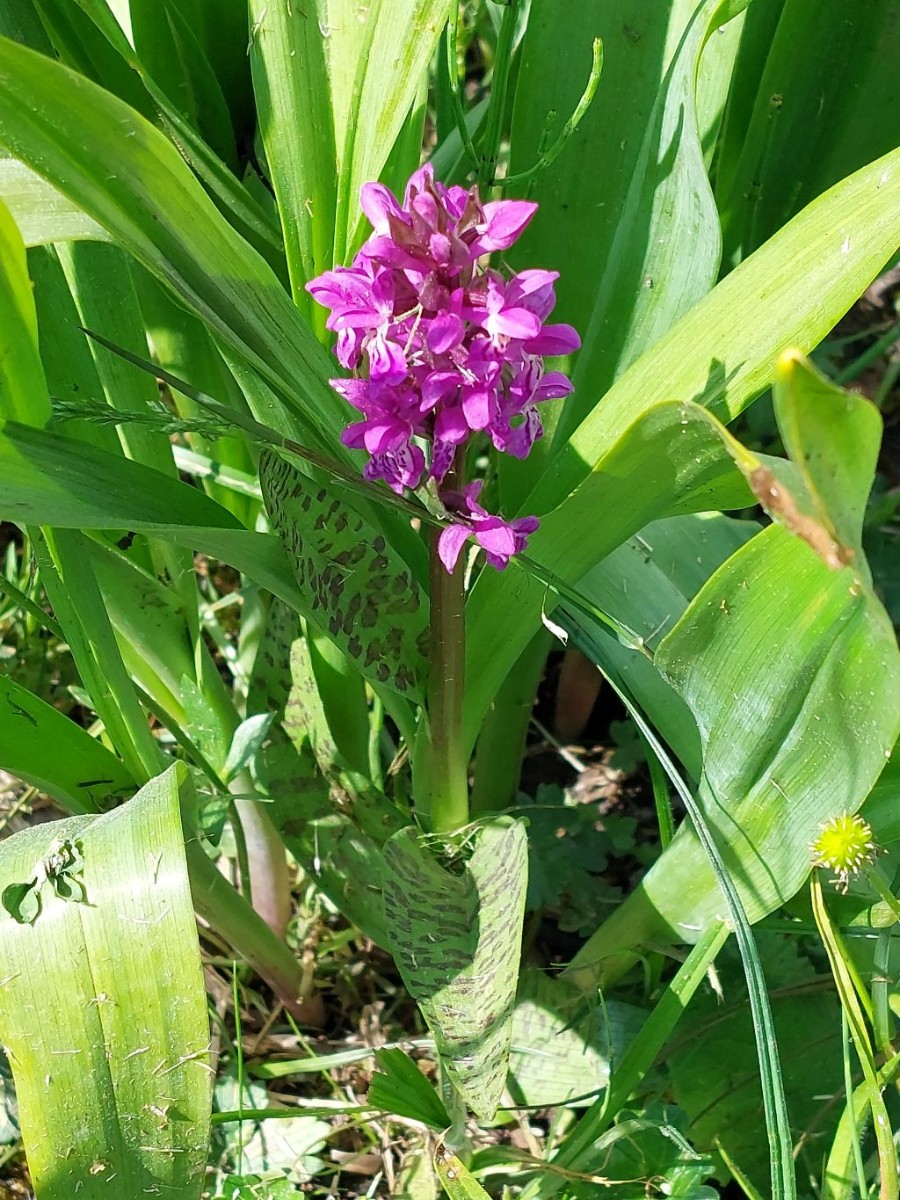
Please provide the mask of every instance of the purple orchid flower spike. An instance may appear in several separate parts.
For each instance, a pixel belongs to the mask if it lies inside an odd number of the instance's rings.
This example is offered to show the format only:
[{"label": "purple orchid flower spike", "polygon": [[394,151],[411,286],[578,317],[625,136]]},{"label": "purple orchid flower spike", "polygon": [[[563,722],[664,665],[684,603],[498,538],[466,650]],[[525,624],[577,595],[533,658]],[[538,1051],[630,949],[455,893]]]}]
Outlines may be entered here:
[{"label": "purple orchid flower spike", "polygon": [[545,372],[544,357],[569,355],[580,347],[579,336],[569,324],[546,324],[555,304],[556,272],[537,269],[511,273],[490,268],[486,256],[511,248],[537,212],[537,204],[520,200],[481,201],[477,188],[445,187],[427,163],[411,176],[401,203],[385,185],[370,182],[362,188],[361,205],[374,230],[350,267],[338,267],[309,282],[307,289],[330,313],[326,326],[337,333],[336,356],[353,377],[331,383],[362,417],[344,429],[343,443],[368,452],[365,478],[382,480],[398,494],[431,478],[453,519],[439,538],[438,554],[446,569],[452,573],[466,540],[473,537],[492,566],[502,570],[539,525],[536,516],[505,520],[480,506],[481,482],[472,482],[459,493],[446,486],[461,449],[473,437],[487,438],[496,450],[524,459],[543,430],[538,406],[569,394],[572,384],[560,371]]}]

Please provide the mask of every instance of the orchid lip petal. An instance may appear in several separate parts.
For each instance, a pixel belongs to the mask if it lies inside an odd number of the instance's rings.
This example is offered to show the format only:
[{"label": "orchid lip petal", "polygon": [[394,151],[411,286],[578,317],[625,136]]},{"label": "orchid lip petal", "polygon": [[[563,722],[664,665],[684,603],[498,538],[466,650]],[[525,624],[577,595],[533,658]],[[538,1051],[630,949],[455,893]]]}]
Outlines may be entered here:
[{"label": "orchid lip petal", "polygon": [[488,320],[491,332],[520,340],[528,340],[533,339],[539,334],[541,327],[541,321],[535,314],[524,308],[503,308],[500,312],[492,315]]},{"label": "orchid lip petal", "polygon": [[438,539],[438,554],[441,561],[448,573],[452,574],[456,566],[461,551],[471,532],[466,526],[454,523],[444,528]]}]

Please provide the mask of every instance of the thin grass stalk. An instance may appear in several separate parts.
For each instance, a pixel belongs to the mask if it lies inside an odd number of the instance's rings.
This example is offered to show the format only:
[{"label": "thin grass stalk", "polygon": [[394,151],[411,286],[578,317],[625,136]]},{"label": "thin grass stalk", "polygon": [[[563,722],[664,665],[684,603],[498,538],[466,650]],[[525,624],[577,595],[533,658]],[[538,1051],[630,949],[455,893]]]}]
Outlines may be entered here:
[{"label": "thin grass stalk", "polygon": [[895,1200],[900,1193],[896,1154],[890,1120],[883,1098],[864,1015],[848,964],[849,956],[828,914],[819,877],[815,872],[810,883],[813,912],[829,961],[843,1011],[846,1015],[864,1077],[868,1105],[871,1109],[881,1177],[879,1200]]},{"label": "thin grass stalk", "polygon": [[628,693],[607,675],[606,677],[625,705],[640,731],[653,749],[660,763],[685,805],[692,824],[726,900],[745,974],[760,1068],[767,1136],[770,1151],[772,1200],[796,1200],[797,1194],[791,1131],[777,1041],[762,963],[740,896],[726,867],[718,846],[699,805],[650,725],[645,719]]}]

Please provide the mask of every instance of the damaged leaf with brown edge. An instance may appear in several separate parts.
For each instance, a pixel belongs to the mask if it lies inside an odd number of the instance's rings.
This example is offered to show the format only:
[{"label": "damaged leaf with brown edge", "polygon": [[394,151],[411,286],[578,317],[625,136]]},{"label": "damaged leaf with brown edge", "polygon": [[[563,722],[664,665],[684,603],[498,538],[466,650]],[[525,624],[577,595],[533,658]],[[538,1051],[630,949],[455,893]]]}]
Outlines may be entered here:
[{"label": "damaged leaf with brown edge", "polygon": [[302,614],[334,642],[367,678],[421,704],[427,670],[428,604],[410,568],[378,529],[347,503],[273,453],[264,450],[259,461],[260,482],[268,512],[289,557],[302,594],[308,598],[308,609]]},{"label": "damaged leaf with brown edge", "polygon": [[760,466],[748,476],[755,494],[772,519],[808,542],[832,570],[856,563],[869,576],[862,554],[862,532],[866,503],[877,461],[883,425],[877,408],[857,395],[838,388],[816,371],[799,352],[791,349],[780,358],[776,368],[774,401],[779,430],[793,467],[789,474],[782,466],[782,460],[769,460],[770,471]]},{"label": "damaged leaf with brown edge", "polygon": [[[900,730],[900,655],[890,621],[872,588],[860,544],[862,515],[873,476],[880,432],[880,414],[865,398],[835,389],[814,372],[797,352],[788,352],[778,363],[775,404],[781,434],[793,461],[763,460],[735,444],[734,459],[757,489],[775,524],[752,539],[715,572],[659,647],[656,664],[692,710],[704,745],[704,767],[698,798],[751,920],[758,920],[793,896],[810,872],[809,844],[823,821],[836,814],[857,812],[871,792]],[[637,946],[658,939],[692,943],[724,910],[724,900],[692,828],[686,823],[637,889],[577,954],[571,974],[582,987],[615,976],[632,961]]]}]

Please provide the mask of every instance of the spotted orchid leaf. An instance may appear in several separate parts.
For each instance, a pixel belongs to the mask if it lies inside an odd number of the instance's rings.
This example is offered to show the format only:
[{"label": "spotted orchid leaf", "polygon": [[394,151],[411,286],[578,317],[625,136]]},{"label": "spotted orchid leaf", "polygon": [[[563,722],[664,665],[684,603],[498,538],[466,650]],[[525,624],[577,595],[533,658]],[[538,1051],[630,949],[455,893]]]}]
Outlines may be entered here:
[{"label": "spotted orchid leaf", "polygon": [[506,1083],[527,881],[527,859],[525,823],[500,816],[477,830],[472,854],[448,843],[431,843],[412,828],[403,829],[384,845],[384,902],[391,947],[407,988],[418,1002],[449,1077],[474,1112],[486,1120],[493,1116]]},{"label": "spotted orchid leaf", "polygon": [[407,565],[378,529],[350,505],[276,455],[266,451],[260,457],[260,480],[268,512],[293,566],[304,603],[304,616],[336,643],[367,678],[421,704],[426,673],[427,601]]}]

